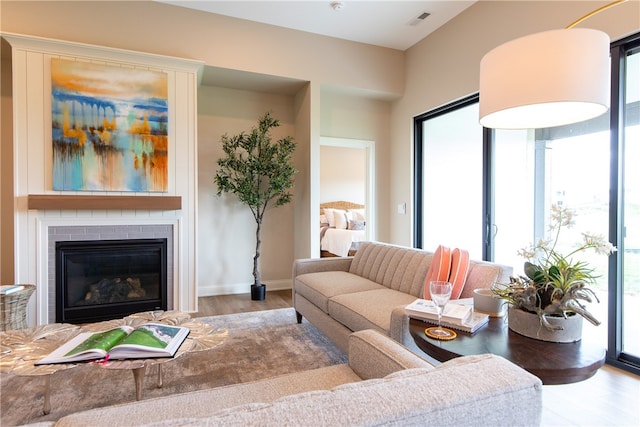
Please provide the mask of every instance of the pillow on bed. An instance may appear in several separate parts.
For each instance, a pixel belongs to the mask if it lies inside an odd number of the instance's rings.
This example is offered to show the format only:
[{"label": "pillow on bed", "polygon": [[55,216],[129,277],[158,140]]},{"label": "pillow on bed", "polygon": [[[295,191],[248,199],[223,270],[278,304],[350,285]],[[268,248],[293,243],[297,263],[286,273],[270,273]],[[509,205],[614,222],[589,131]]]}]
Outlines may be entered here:
[{"label": "pillow on bed", "polygon": [[347,211],[343,210],[335,209],[333,212],[334,216],[335,228],[338,229],[347,229],[348,227],[348,221],[350,220],[350,216]]},{"label": "pillow on bed", "polygon": [[330,227],[335,227],[334,210],[336,209],[328,208],[324,208],[324,213],[327,219],[327,221]]},{"label": "pillow on bed", "polygon": [[329,222],[327,216],[325,214],[321,214],[323,215],[320,215],[320,222],[321,226],[328,226],[329,224]]},{"label": "pillow on bed", "polygon": [[366,219],[365,216],[365,209],[348,209],[348,212],[351,213],[354,220],[359,220],[363,221]]},{"label": "pillow on bed", "polygon": [[348,223],[348,230],[365,230],[365,221],[363,220],[359,220],[355,219],[353,220],[349,220]]}]

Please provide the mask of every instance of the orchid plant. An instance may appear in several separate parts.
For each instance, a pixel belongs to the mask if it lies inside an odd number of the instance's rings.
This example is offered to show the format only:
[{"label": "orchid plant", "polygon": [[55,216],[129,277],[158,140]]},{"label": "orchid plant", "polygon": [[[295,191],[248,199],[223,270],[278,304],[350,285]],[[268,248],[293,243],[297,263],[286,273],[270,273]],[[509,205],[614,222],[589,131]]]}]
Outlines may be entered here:
[{"label": "orchid plant", "polygon": [[566,317],[576,312],[595,325],[601,324],[586,308],[582,301],[590,302],[594,299],[599,302],[595,292],[587,286],[594,285],[598,276],[588,263],[574,259],[579,253],[592,249],[598,254],[609,255],[618,250],[601,235],[586,233],[582,233],[582,239],[577,248],[564,255],[557,250],[560,233],[563,227],[570,228],[574,225],[574,211],[554,204],[551,210],[551,219],[548,233],[554,238],[547,240],[543,239],[518,251],[518,255],[526,259],[524,266],[525,276],[511,277],[510,283],[496,286],[493,291],[497,296],[509,302],[515,307],[538,314],[542,325],[550,329],[555,328],[547,321],[546,316],[559,316]]}]

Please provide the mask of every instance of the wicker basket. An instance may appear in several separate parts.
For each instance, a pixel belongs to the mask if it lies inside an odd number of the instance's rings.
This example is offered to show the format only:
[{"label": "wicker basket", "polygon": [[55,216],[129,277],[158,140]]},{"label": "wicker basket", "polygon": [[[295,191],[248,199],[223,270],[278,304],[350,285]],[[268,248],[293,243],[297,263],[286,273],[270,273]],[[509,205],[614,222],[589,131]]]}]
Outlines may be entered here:
[{"label": "wicker basket", "polygon": [[33,294],[37,286],[31,285],[22,285],[24,288],[16,292],[6,295],[0,295],[0,330],[2,331],[20,329],[24,329],[27,327],[26,316],[26,306],[32,294]]}]

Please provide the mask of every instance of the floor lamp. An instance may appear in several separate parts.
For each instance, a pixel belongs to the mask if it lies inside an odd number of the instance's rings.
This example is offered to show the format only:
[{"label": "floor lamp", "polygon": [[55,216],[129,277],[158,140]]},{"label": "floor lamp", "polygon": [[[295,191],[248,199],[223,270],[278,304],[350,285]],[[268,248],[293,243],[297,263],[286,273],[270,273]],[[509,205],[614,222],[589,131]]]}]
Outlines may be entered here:
[{"label": "floor lamp", "polygon": [[627,0],[618,0],[601,7],[575,21],[564,29],[541,32],[516,39],[499,46],[487,53],[482,59],[480,65],[480,124],[488,128],[511,129],[526,129],[552,127],[583,121],[596,117],[608,111],[610,100],[610,83],[609,36],[601,31],[590,29],[577,29],[573,26],[598,13]]}]

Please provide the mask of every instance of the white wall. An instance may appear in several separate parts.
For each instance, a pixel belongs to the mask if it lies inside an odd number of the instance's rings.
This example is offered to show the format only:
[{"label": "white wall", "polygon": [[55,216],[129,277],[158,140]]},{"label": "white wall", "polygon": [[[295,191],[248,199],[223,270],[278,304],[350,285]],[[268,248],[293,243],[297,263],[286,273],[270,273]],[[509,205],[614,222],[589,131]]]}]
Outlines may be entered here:
[{"label": "white wall", "polygon": [[3,32],[23,33],[39,36],[199,60],[210,66],[291,78],[365,91],[371,96],[398,97],[403,91],[403,53],[397,50],[367,45],[199,11],[151,1],[22,1],[2,0],[1,28]]},{"label": "white wall", "polygon": [[322,145],[320,149],[320,203],[336,201],[342,200],[356,203],[365,204],[366,178],[366,150],[362,148],[339,147]]}]

